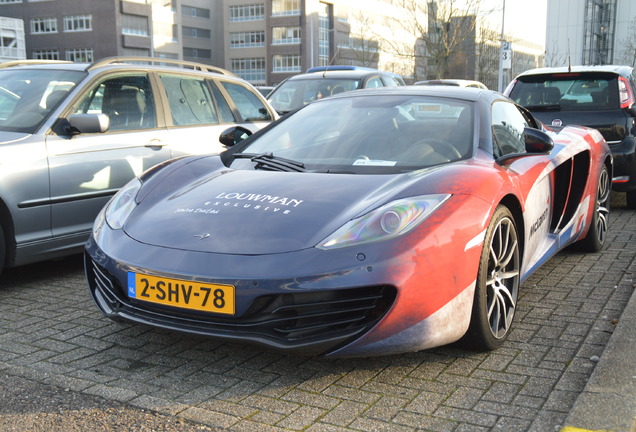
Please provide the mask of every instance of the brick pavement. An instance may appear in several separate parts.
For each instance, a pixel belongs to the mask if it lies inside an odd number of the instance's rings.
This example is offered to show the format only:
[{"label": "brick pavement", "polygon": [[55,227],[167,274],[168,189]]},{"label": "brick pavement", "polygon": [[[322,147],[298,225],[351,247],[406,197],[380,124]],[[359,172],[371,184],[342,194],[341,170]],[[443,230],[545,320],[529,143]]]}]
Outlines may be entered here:
[{"label": "brick pavement", "polygon": [[569,249],[548,262],[522,285],[514,332],[502,349],[488,353],[471,353],[453,345],[417,353],[362,359],[322,359],[284,355],[254,347],[224,343],[135,325],[119,325],[101,316],[88,297],[80,257],[11,269],[0,276],[0,375],[21,377],[171,416],[234,431],[472,431],[554,431],[561,427],[595,367],[634,289],[633,272],[636,267],[636,219],[615,196],[608,247],[600,254],[583,254]]}]

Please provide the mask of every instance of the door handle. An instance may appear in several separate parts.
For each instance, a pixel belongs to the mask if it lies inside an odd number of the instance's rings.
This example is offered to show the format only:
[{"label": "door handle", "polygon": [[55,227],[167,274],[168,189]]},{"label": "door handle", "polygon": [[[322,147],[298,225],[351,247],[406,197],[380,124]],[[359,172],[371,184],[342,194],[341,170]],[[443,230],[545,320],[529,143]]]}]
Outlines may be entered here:
[{"label": "door handle", "polygon": [[145,147],[158,150],[166,146],[165,142],[164,144],[160,139],[153,139],[145,145]]}]

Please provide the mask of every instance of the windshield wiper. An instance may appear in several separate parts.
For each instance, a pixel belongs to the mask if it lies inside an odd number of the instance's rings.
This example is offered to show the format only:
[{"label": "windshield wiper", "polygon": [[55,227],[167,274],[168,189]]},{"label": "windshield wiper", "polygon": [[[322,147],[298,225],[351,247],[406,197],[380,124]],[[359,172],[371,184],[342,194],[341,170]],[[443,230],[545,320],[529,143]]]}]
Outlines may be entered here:
[{"label": "windshield wiper", "polygon": [[236,153],[232,156],[235,158],[249,158],[252,162],[256,162],[255,170],[256,169],[275,171],[298,172],[304,172],[305,168],[304,163],[276,156],[271,153],[263,153],[259,154],[249,153]]}]

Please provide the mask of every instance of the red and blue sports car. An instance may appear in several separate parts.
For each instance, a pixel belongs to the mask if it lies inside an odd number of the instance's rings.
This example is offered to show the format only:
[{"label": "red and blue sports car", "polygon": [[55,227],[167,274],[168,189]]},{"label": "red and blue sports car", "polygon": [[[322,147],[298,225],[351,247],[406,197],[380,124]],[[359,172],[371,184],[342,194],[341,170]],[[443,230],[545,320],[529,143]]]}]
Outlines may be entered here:
[{"label": "red and blue sports car", "polygon": [[601,250],[606,239],[613,160],[607,144],[596,130],[579,127],[546,127],[500,93],[479,89],[415,86],[347,92],[312,103],[247,138],[242,128],[228,129],[221,139],[229,148],[219,155],[183,157],[154,167],[125,186],[100,213],[86,247],[85,264],[90,294],[101,311],[110,318],[238,342],[255,343],[289,352],[333,356],[368,356],[421,350],[461,340],[472,349],[489,350],[501,346],[511,329],[522,283],[534,270],[564,247],[574,243],[591,252]]}]

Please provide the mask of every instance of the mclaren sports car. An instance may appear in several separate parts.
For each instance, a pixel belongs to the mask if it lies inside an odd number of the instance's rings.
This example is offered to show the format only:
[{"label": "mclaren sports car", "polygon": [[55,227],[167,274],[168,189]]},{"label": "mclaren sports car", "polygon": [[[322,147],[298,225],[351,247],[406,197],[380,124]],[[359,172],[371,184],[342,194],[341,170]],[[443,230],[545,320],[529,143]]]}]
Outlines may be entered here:
[{"label": "mclaren sports car", "polygon": [[570,244],[590,252],[600,251],[606,240],[613,158],[600,132],[585,127],[548,127],[501,94],[484,89],[414,86],[347,92],[311,103],[253,134],[240,127],[229,128],[220,136],[227,149],[218,155],[180,157],[151,168],[122,188],[98,215],[85,250],[85,266],[90,295],[101,312],[110,318],[241,343],[257,344],[290,353],[344,357],[382,355],[422,350],[459,341],[469,349],[490,350],[500,347],[511,332],[521,290],[526,279],[548,259]]}]

